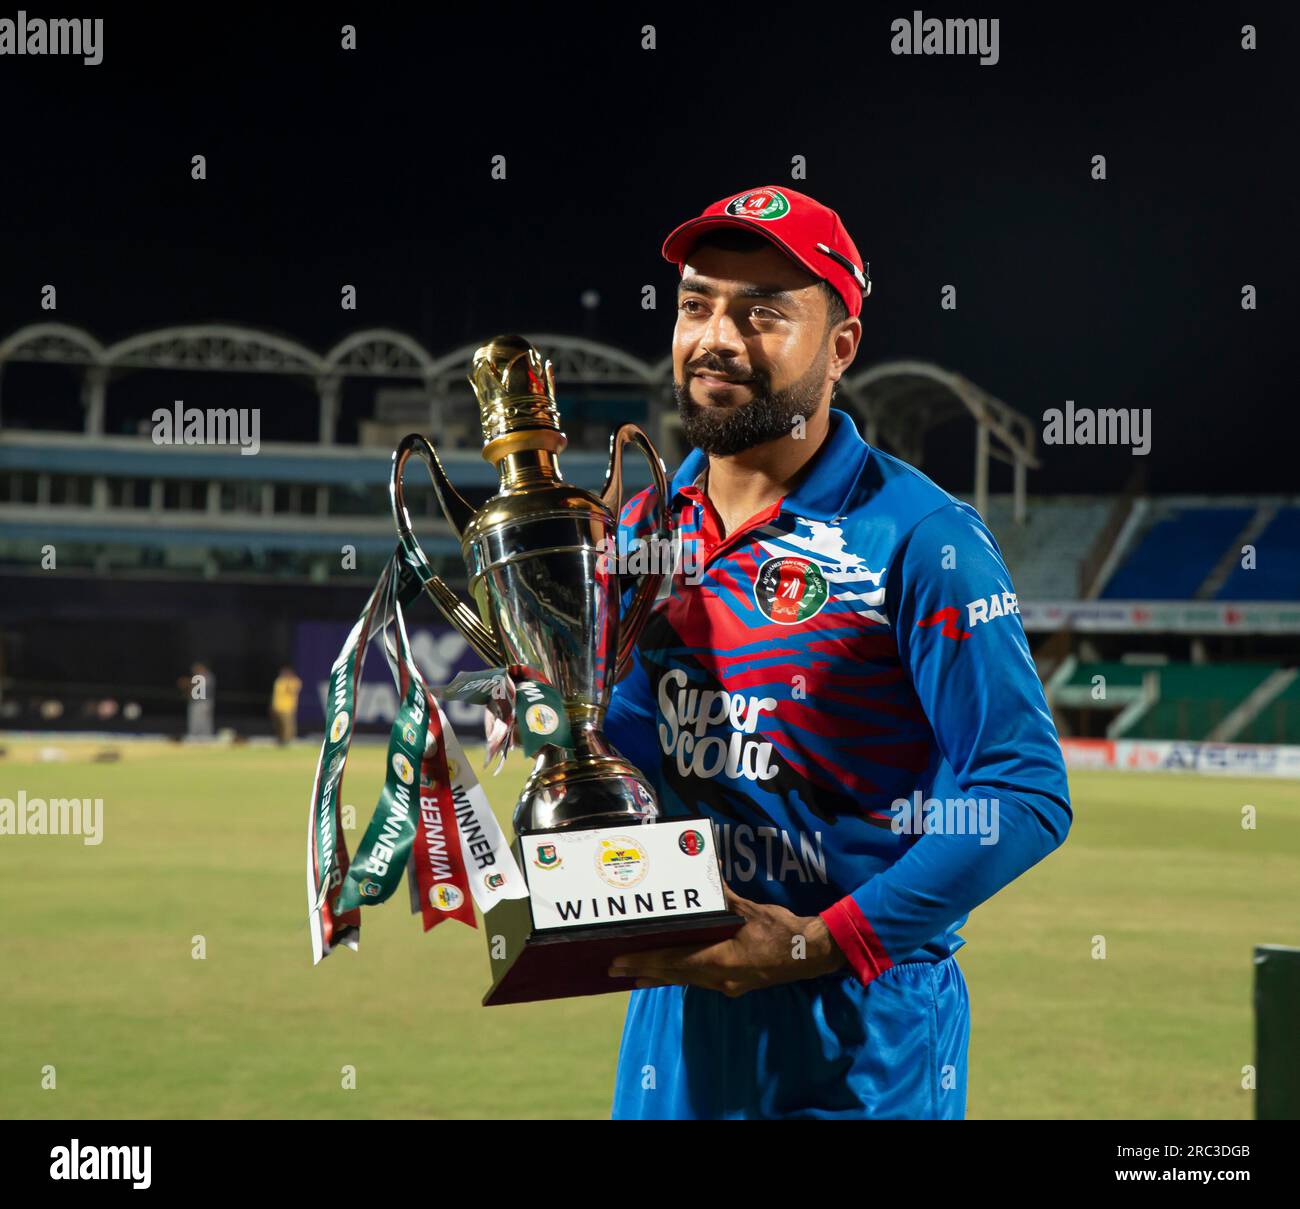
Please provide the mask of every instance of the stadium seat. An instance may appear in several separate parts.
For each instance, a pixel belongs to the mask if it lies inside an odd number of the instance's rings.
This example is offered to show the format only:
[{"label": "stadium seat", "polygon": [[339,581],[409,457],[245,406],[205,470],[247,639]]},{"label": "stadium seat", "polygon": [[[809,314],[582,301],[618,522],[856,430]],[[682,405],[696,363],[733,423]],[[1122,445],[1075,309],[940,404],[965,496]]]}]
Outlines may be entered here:
[{"label": "stadium seat", "polygon": [[1157,518],[1113,574],[1101,593],[1103,598],[1126,600],[1191,600],[1255,512],[1251,507],[1186,506],[1171,509],[1167,507],[1157,512]]},{"label": "stadium seat", "polygon": [[1296,678],[1282,693],[1277,696],[1235,737],[1235,741],[1276,744],[1300,744],[1300,678]]},{"label": "stadium seat", "polygon": [[[1104,676],[1108,688],[1137,688],[1148,673],[1156,673],[1159,699],[1118,737],[1175,740],[1202,740],[1277,669],[1270,663],[1169,664],[1153,666],[1112,662],[1078,663],[1066,683],[1073,688],[1091,686],[1094,676]],[[1251,737],[1259,727],[1272,725],[1268,708],[1235,740],[1273,742],[1283,741],[1273,735],[1255,740]],[[1300,727],[1300,689],[1292,684],[1289,727],[1292,734]]]},{"label": "stadium seat", "polygon": [[1094,498],[1084,497],[1035,498],[1030,500],[1025,525],[1014,524],[1011,496],[997,496],[990,499],[985,520],[993,532],[1011,573],[1019,600],[1023,602],[1072,600],[1079,596],[1079,567],[1107,520],[1114,501],[1109,497]]},{"label": "stadium seat", "polygon": [[1300,507],[1288,507],[1280,510],[1253,543],[1256,551],[1256,566],[1250,570],[1243,568],[1238,560],[1233,570],[1216,595],[1216,599],[1233,601],[1300,600]]}]

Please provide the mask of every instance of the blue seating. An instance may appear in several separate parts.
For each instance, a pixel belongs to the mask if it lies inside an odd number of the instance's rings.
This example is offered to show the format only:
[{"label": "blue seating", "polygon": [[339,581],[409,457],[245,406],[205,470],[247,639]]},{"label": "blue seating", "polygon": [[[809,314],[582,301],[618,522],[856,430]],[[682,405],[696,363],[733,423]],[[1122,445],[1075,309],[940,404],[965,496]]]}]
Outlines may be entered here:
[{"label": "blue seating", "polygon": [[1102,593],[1103,598],[1135,600],[1190,600],[1255,512],[1251,507],[1206,507],[1185,508],[1156,522],[1110,578]]},{"label": "blue seating", "polygon": [[1219,600],[1254,601],[1277,600],[1300,601],[1300,507],[1282,508],[1255,541],[1256,567],[1250,571],[1241,567],[1240,559],[1216,596]]}]

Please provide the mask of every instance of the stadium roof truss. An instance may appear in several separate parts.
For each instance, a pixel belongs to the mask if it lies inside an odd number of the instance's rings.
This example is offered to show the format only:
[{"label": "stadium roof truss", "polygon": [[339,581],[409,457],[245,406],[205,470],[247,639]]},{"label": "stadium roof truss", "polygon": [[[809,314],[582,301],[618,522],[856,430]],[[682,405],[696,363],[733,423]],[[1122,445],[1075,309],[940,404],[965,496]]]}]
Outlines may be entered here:
[{"label": "stadium roof truss", "polygon": [[[663,386],[659,369],[620,349],[585,338],[548,333],[534,333],[523,336],[553,363],[557,384],[602,385]],[[437,386],[447,391],[453,383],[466,386],[469,367],[479,344],[467,344],[437,359],[432,377]],[[671,363],[667,374],[671,380]]]},{"label": "stadium roof truss", "polygon": [[313,379],[320,399],[320,441],[333,444],[342,382],[348,377],[428,379],[436,362],[418,342],[403,333],[386,329],[369,329],[350,334],[323,355],[281,335],[233,325],[215,324],[179,326],[149,331],[106,346],[81,329],[65,324],[45,323],[26,326],[0,342],[0,371],[8,361],[69,365],[82,368],[86,434],[103,435],[107,388],[111,374],[117,369],[159,369],[233,373],[287,374]]},{"label": "stadium roof truss", "polygon": [[1013,465],[1014,517],[1018,525],[1025,520],[1026,473],[1029,468],[1038,468],[1037,435],[1032,420],[960,375],[918,359],[883,362],[843,381],[842,394],[854,405],[864,423],[866,440],[874,445],[883,441],[901,457],[915,466],[922,466],[925,438],[930,431],[957,417],[968,415],[975,421],[975,496],[977,511],[987,516],[990,457]]},{"label": "stadium roof truss", "polygon": [[[178,326],[142,333],[106,346],[85,330],[59,322],[27,325],[0,342],[0,373],[7,361],[70,365],[82,369],[86,434],[103,435],[108,381],[115,369],[157,369],[286,374],[312,378],[320,400],[319,441],[334,444],[342,384],[348,377],[419,379],[432,401],[452,398],[466,389],[466,373],[477,345],[466,345],[435,358],[414,338],[392,329],[376,328],[351,333],[322,355],[285,336],[224,323]],[[1014,466],[1015,519],[1023,522],[1026,470],[1038,466],[1034,425],[1027,417],[958,374],[919,360],[896,360],[877,365],[840,382],[840,396],[864,424],[867,441],[885,443],[913,465],[921,465],[926,434],[956,416],[969,415],[976,425],[975,497],[981,513],[987,510],[989,459],[996,458]],[[542,332],[526,337],[554,362],[557,382],[571,385],[645,388],[653,406],[669,407],[673,380],[671,357],[648,363],[618,348],[588,339]]]}]

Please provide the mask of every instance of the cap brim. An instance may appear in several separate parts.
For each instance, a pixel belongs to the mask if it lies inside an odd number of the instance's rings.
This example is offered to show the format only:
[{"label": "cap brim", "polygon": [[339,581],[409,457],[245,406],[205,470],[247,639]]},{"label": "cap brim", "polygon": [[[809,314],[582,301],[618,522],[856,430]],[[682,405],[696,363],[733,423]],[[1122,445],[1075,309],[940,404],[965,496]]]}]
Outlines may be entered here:
[{"label": "cap brim", "polygon": [[680,265],[688,258],[692,246],[702,233],[710,229],[729,227],[752,231],[767,239],[817,279],[824,280],[825,276],[776,235],[773,229],[765,222],[726,215],[707,215],[688,220],[672,231],[663,245],[662,255],[669,262]]}]

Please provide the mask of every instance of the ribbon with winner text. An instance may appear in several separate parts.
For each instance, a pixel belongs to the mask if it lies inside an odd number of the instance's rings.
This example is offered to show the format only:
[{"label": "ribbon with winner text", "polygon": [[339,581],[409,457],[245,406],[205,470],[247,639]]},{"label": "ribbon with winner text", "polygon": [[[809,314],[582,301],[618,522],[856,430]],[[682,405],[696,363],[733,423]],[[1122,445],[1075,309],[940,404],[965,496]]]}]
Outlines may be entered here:
[{"label": "ribbon with winner text", "polygon": [[[527,897],[527,887],[504,835],[438,701],[425,684],[411,657],[403,610],[419,592],[422,585],[399,549],[387,565],[331,670],[323,743],[312,791],[307,858],[307,888],[314,963],[342,944],[358,947],[361,906],[386,901],[408,872],[412,910],[421,912],[426,931],[450,917],[475,926],[473,907],[485,912],[502,899]],[[339,806],[343,775],[351,744],[356,696],[369,643],[379,635],[401,695],[386,751],[385,776],[379,799],[354,857],[349,857]]]}]

